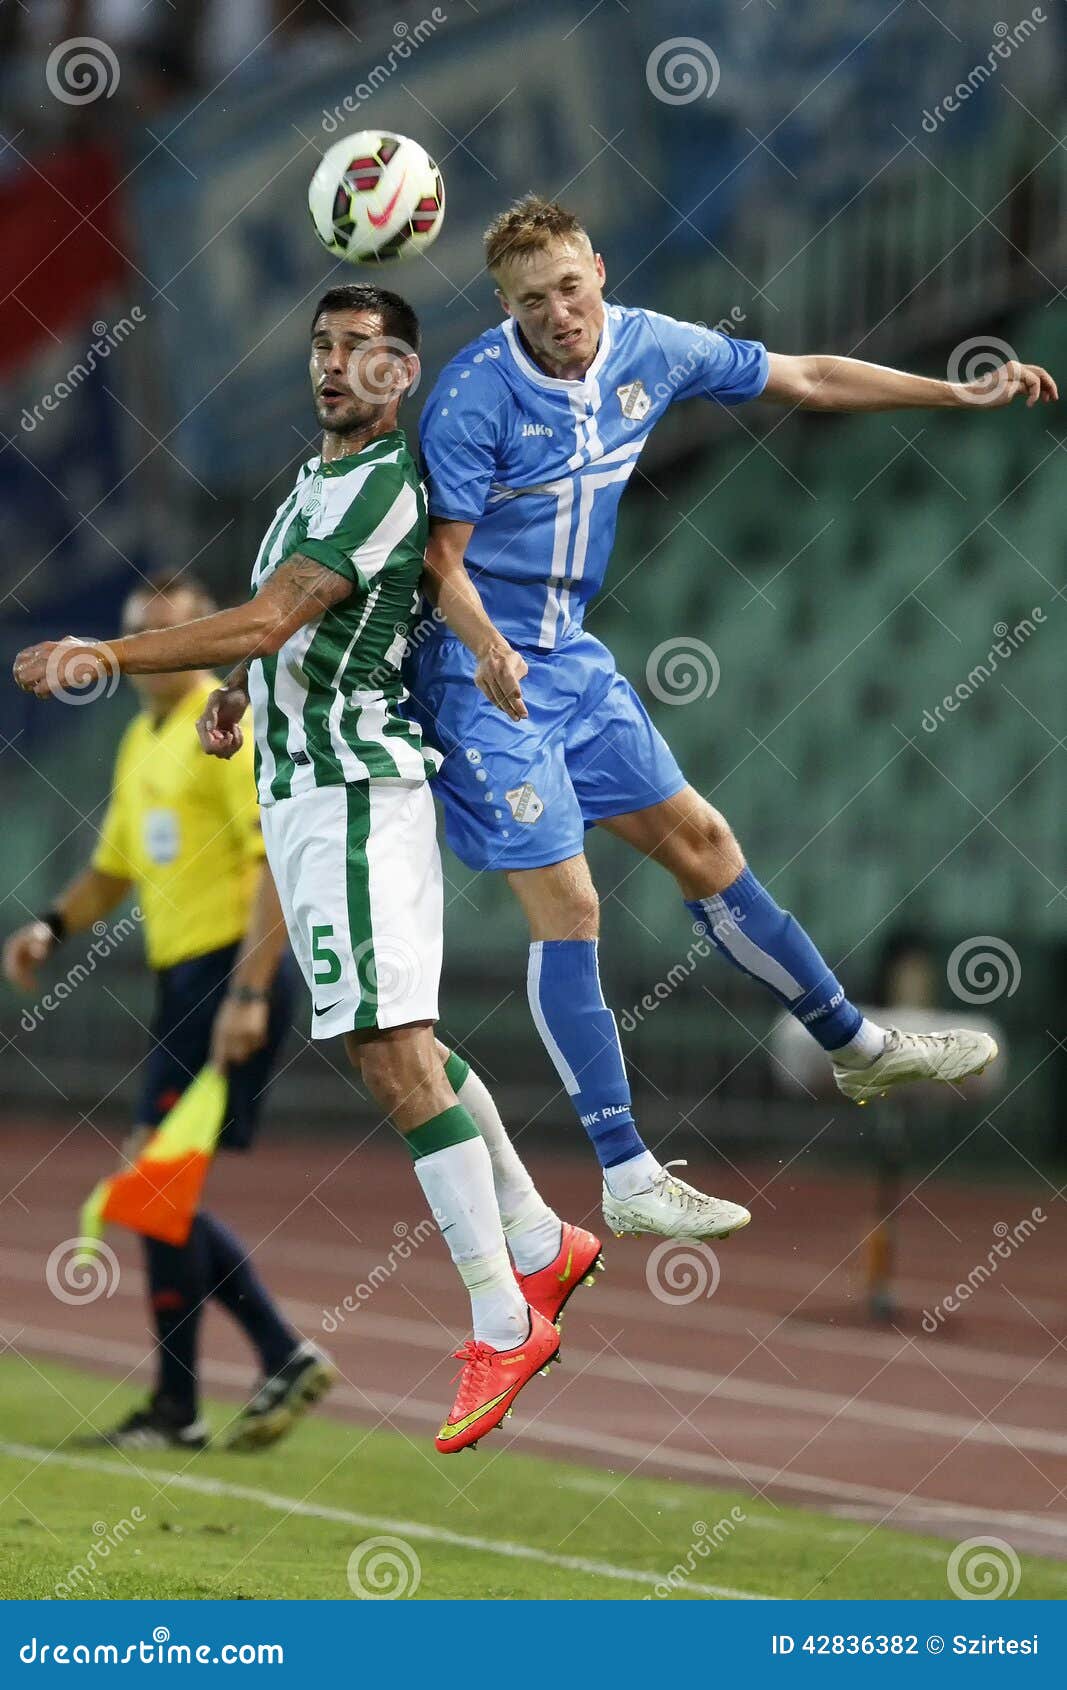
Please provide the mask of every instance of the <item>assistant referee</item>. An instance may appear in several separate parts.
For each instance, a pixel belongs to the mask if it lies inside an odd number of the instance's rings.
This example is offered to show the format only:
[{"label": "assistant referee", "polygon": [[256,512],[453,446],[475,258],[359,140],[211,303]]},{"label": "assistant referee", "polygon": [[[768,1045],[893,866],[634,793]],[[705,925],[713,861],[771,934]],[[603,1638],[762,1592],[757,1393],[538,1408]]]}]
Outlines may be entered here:
[{"label": "assistant referee", "polygon": [[[265,862],[253,776],[251,742],[229,761],[202,756],[195,724],[217,679],[206,671],[133,678],[143,707],[120,741],[106,815],[92,859],[41,917],[14,932],[3,947],[3,972],[14,985],[32,992],[37,968],[69,937],[88,929],[135,891],[143,920],[147,960],[155,976],[155,1005],[134,1132],[124,1151],[131,1158],[209,1058],[228,1071],[228,1112],[219,1147],[247,1151],[254,1139],[265,1089],[291,1019],[295,979],[274,886]],[[289,1327],[253,1268],[243,1245],[218,1218],[200,1209],[183,1247],[145,1238],[149,1301],[156,1338],[157,1384],[149,1399],[99,1439],[120,1447],[204,1447],[209,1435],[199,1404],[198,1339],[203,1305],[214,1296],[251,1340],[261,1365],[262,1380],[227,1441],[230,1448],[261,1447],[285,1433],[300,1413],[328,1389],[334,1375],[326,1357]],[[215,604],[201,583],[187,573],[156,576],[132,591],[123,610],[124,633],[170,626],[210,612]]]}]

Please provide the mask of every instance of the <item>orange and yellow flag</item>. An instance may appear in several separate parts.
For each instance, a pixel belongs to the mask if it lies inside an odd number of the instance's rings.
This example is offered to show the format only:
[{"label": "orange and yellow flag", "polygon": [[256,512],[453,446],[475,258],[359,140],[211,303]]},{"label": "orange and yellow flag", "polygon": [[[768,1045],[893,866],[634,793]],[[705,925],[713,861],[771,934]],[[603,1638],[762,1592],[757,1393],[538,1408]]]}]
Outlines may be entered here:
[{"label": "orange and yellow flag", "polygon": [[149,1139],[132,1167],[99,1182],[81,1210],[80,1235],[91,1252],[92,1241],[101,1237],[106,1222],[122,1225],[138,1233],[180,1246],[187,1239],[226,1114],[227,1083],[223,1073],[209,1065],[198,1074]]}]

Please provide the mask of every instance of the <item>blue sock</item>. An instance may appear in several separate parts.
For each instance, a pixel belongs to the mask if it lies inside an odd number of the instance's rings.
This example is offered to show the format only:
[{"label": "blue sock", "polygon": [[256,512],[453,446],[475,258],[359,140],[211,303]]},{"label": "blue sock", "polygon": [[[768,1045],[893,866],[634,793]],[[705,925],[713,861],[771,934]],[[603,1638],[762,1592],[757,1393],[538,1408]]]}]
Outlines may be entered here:
[{"label": "blue sock", "polygon": [[198,1412],[198,1380],[197,1357],[200,1322],[207,1291],[208,1270],[204,1242],[195,1222],[186,1244],[178,1246],[145,1236],[143,1243],[148,1277],[149,1299],[157,1340],[157,1391],[180,1418],[190,1423]]},{"label": "blue sock", "polygon": [[599,975],[596,940],[533,941],[529,951],[528,994],[534,1021],[562,1082],[594,1146],[601,1166],[608,1169],[639,1155],[646,1149],[633,1122],[630,1093],[615,1018],[604,1002]]},{"label": "blue sock", "polygon": [[221,1303],[242,1328],[259,1354],[265,1375],[270,1376],[280,1371],[299,1346],[300,1338],[285,1321],[253,1267],[248,1253],[234,1233],[213,1215],[201,1210],[194,1223],[204,1242],[207,1265],[206,1286],[208,1293]]},{"label": "blue sock", "polygon": [[825,1050],[838,1050],[853,1038],[864,1019],[805,932],[791,915],[781,909],[746,866],[739,877],[720,894],[686,903],[698,927],[732,964],[767,987],[774,997],[799,1020]]}]

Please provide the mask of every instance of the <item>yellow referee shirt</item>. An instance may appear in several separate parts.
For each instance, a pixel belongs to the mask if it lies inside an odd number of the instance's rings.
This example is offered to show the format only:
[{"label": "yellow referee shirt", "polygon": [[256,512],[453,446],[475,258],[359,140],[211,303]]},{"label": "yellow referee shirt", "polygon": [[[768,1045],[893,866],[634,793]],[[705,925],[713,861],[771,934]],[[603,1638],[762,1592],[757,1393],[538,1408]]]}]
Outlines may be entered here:
[{"label": "yellow referee shirt", "polygon": [[92,863],[99,872],[134,881],[144,921],[147,958],[153,969],[165,968],[230,944],[242,937],[248,925],[263,851],[254,781],[251,735],[247,733],[241,750],[230,761],[208,756],[200,748],[195,725],[215,682],[196,686],[158,725],[144,712],[127,729],[117,753],[110,802]]}]

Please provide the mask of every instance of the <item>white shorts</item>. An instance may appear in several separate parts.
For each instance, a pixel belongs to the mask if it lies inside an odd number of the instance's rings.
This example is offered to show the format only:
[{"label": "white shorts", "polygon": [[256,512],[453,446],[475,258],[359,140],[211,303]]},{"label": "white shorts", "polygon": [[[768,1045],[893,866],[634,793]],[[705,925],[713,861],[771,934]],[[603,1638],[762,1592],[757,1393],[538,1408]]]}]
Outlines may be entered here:
[{"label": "white shorts", "polygon": [[262,807],[261,818],[267,857],[277,888],[292,946],[313,998],[312,1038],[319,1039],[358,1029],[389,1028],[417,1021],[436,1021],[442,954],[443,886],[432,796],[427,782],[392,781],[323,787]]}]

